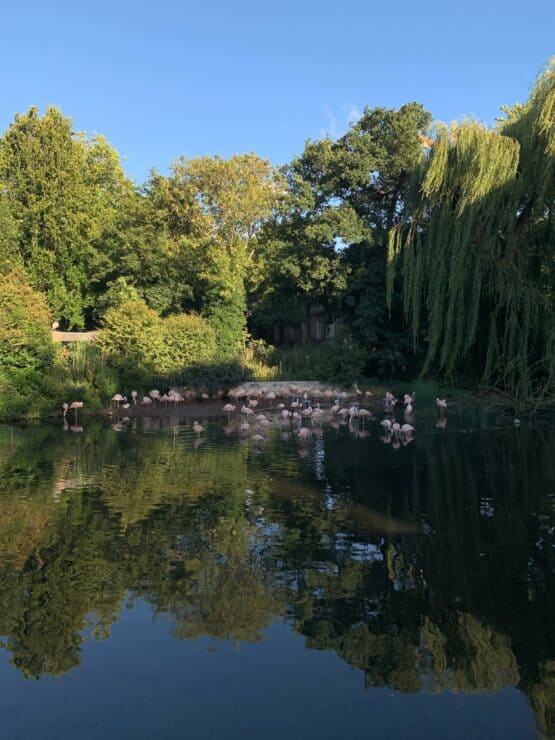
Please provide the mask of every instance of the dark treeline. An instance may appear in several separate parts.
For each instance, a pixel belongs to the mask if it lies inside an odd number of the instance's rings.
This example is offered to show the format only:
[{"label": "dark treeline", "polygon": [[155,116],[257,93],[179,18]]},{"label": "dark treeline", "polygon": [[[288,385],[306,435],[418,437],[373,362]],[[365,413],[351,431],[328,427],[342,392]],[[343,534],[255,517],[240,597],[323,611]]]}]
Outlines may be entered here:
[{"label": "dark treeline", "polygon": [[[93,383],[100,399],[122,378],[172,376],[190,364],[241,359],[248,335],[271,341],[308,321],[314,309],[322,313],[324,328],[333,322],[334,338],[325,342],[325,362],[313,371],[350,382],[358,377],[434,375],[446,382],[487,383],[522,397],[552,394],[555,381],[555,328],[554,321],[555,73],[552,62],[538,79],[526,104],[507,108],[494,129],[470,121],[448,128],[433,126],[431,114],[416,102],[396,109],[369,108],[344,136],[307,142],[301,155],[279,170],[255,154],[175,160],[168,176],[154,171],[140,187],[126,176],[118,154],[102,136],[88,137],[73,130],[71,120],[51,106],[42,115],[34,108],[16,117],[0,139],[0,381],[4,395],[13,396],[59,362],[58,384],[67,384],[73,368],[48,344],[46,317],[59,322],[62,329],[104,328],[99,343],[107,375]],[[36,395],[58,397],[37,387]],[[25,348],[26,362],[13,356]]]}]

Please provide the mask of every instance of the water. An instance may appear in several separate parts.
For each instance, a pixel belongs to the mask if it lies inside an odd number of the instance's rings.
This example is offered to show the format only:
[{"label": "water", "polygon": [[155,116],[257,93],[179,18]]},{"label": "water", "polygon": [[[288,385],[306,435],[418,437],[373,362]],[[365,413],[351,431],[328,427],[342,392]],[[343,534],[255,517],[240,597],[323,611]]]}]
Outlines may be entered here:
[{"label": "water", "polygon": [[256,443],[225,418],[200,420],[207,432],[196,436],[189,420],[148,418],[126,422],[84,418],[81,432],[45,424],[0,429],[0,727],[5,738],[284,738],[525,738],[555,733],[555,455],[555,428],[548,418],[535,417],[517,428],[500,412],[478,409],[449,412],[445,429],[434,414],[416,418],[414,440],[398,445],[383,437],[379,423],[313,426],[310,440],[302,441],[275,422]]}]

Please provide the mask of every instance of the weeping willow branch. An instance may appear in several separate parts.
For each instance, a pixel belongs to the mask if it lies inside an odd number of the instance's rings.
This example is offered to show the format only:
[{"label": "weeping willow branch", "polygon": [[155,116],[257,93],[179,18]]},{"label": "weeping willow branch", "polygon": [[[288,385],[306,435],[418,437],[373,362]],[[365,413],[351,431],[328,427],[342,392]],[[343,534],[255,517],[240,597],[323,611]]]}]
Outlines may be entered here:
[{"label": "weeping willow branch", "polygon": [[555,282],[555,66],[553,59],[538,79],[526,104],[506,111],[507,116],[496,128],[488,129],[473,121],[465,121],[453,129],[439,129],[417,196],[409,209],[410,217],[390,233],[387,284],[390,297],[396,271],[401,267],[405,315],[412,325],[415,344],[424,340],[428,346],[423,373],[435,372],[447,378],[470,369],[479,369],[483,382],[499,386],[521,397],[555,392],[555,324],[553,300]]}]

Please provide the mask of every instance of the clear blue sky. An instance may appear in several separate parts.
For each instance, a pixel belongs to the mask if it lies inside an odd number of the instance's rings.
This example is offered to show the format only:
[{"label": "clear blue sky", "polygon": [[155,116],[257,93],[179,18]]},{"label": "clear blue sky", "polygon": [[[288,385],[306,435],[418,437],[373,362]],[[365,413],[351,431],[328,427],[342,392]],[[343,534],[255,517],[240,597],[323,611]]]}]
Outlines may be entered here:
[{"label": "clear blue sky", "polygon": [[0,130],[7,128],[15,113],[53,103],[74,120],[75,129],[103,133],[126,159],[126,170],[141,183],[152,166],[164,172],[175,157],[254,151],[278,164],[301,152],[305,139],[341,133],[364,106],[397,106],[409,100],[421,101],[438,120],[449,121],[468,114],[492,123],[501,105],[524,100],[539,69],[555,51],[555,1],[471,0],[464,2],[395,2],[367,0],[276,0],[195,0],[113,0],[88,3],[20,0],[3,4],[0,20],[0,63],[3,72],[0,95]]}]

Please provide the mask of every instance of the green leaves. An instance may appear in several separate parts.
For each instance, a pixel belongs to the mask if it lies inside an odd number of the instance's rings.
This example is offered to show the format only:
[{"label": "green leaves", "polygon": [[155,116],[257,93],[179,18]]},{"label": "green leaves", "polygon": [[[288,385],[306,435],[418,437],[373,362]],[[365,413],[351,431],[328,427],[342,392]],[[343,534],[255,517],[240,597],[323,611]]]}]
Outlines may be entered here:
[{"label": "green leaves", "polygon": [[[25,115],[17,115],[14,122],[0,140],[0,188],[9,204],[12,227],[9,231],[9,247],[5,235],[0,237],[0,252],[7,250],[23,263],[35,288],[46,293],[52,313],[69,328],[84,326],[94,303],[94,283],[102,278],[110,261],[114,236],[126,223],[122,216],[134,194],[134,186],[123,174],[118,155],[103,137],[96,136],[89,140],[73,132],[71,120],[65,117],[55,107],[49,107],[41,118],[37,108],[31,108]],[[0,202],[0,225],[3,225],[5,209]]]},{"label": "green leaves", "polygon": [[182,374],[189,365],[205,362],[214,358],[216,351],[216,333],[207,320],[195,314],[176,314],[163,318],[138,298],[131,298],[121,302],[118,306],[109,310],[106,314],[98,341],[99,346],[104,350],[111,365],[123,372],[129,381],[140,382],[158,376],[170,377]]},{"label": "green leaves", "polygon": [[555,234],[553,224],[555,191],[555,70],[552,63],[539,78],[526,105],[507,110],[507,119],[491,130],[469,120],[448,130],[440,127],[420,188],[395,238],[397,255],[401,251],[404,262],[404,305],[416,341],[424,327],[427,350],[424,372],[437,372],[448,378],[466,372],[474,380],[498,385],[519,398],[549,394],[555,390],[555,314],[553,302],[555,279]]}]

